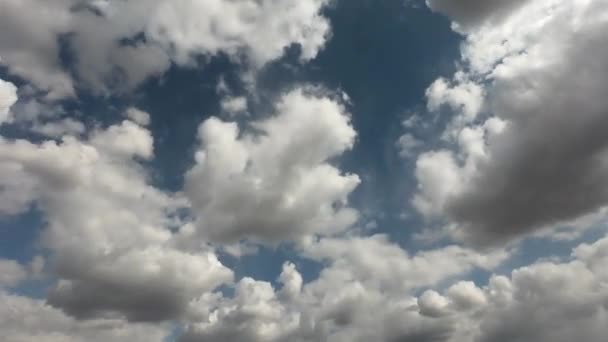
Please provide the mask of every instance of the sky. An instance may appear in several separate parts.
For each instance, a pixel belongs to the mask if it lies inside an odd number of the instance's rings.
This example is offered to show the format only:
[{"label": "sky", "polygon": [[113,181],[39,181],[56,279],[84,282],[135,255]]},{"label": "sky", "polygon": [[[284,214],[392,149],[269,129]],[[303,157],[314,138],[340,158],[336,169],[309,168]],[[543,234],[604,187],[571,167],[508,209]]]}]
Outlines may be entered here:
[{"label": "sky", "polygon": [[601,0],[63,0],[0,0],[0,330],[6,342],[239,342],[605,342],[608,311],[608,98],[608,2]]}]

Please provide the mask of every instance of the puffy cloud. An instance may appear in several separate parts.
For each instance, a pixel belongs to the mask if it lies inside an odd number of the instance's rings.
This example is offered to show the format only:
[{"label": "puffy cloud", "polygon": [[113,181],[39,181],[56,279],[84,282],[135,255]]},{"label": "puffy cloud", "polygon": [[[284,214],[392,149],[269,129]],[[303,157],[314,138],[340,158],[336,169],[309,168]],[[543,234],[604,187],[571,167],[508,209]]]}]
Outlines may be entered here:
[{"label": "puffy cloud", "polygon": [[72,135],[76,136],[84,134],[86,129],[84,125],[79,121],[69,118],[44,123],[36,122],[32,125],[31,130],[34,132],[39,133],[48,137],[60,137],[66,135]]},{"label": "puffy cloud", "polygon": [[503,293],[505,289],[496,289],[491,284],[489,290],[499,293],[499,299],[509,298],[505,301],[494,302],[494,298],[490,296],[491,306],[483,312],[483,318],[480,324],[480,335],[477,340],[481,342],[501,341],[555,341],[562,342],[576,340],[596,342],[605,340],[605,328],[603,323],[608,315],[608,294],[605,281],[600,281],[586,265],[578,261],[563,264],[541,263],[519,269],[513,272],[509,285],[510,292]]},{"label": "puffy cloud", "polygon": [[462,281],[450,287],[447,291],[447,295],[451,301],[457,308],[457,310],[463,311],[484,306],[486,303],[486,296],[482,290],[476,286],[473,282],[469,281]]},{"label": "puffy cloud", "polygon": [[509,276],[499,275],[492,275],[487,285],[481,288],[469,281],[459,282],[447,289],[444,295],[432,290],[427,291],[418,298],[418,307],[421,313],[438,321],[451,322],[453,328],[445,341],[463,342],[468,341],[482,342],[565,341],[581,340],[595,342],[605,340],[604,323],[608,314],[608,290],[605,273],[597,266],[606,262],[606,238],[591,244],[583,244],[573,249],[573,258],[567,261],[539,262],[513,270]]},{"label": "puffy cloud", "polygon": [[9,111],[12,106],[16,103],[18,99],[16,86],[10,82],[5,81],[0,78],[0,124],[1,124],[9,119]]},{"label": "puffy cloud", "polygon": [[43,214],[47,227],[44,231],[42,245],[51,251],[54,274],[59,280],[56,287],[51,290],[48,299],[49,303],[78,318],[92,318],[100,316],[124,317],[132,321],[154,321],[177,318],[186,311],[190,301],[224,283],[232,281],[232,272],[223,266],[211,251],[184,252],[176,249],[171,228],[176,224],[169,214],[181,205],[178,199],[149,185],[146,173],[136,158],[151,159],[153,151],[150,132],[130,121],[125,121],[117,125],[91,132],[85,141],[66,136],[59,140],[34,144],[24,140],[0,140],[0,169],[2,173],[1,208],[14,215],[25,210],[33,202]]},{"label": "puffy cloud", "polygon": [[426,90],[427,106],[430,111],[438,111],[441,106],[447,106],[461,114],[453,124],[458,127],[471,122],[475,119],[482,109],[484,98],[484,90],[482,86],[468,79],[464,73],[460,72],[454,76],[454,81],[451,82],[443,78],[436,79]]},{"label": "puffy cloud", "polygon": [[146,112],[136,108],[132,107],[131,107],[126,110],[124,114],[127,118],[136,123],[142,126],[146,126],[149,125],[150,121],[150,115]]},{"label": "puffy cloud", "polygon": [[14,260],[0,259],[0,288],[12,287],[19,284],[27,278],[27,271],[24,267]]},{"label": "puffy cloud", "polygon": [[399,138],[396,143],[400,157],[405,158],[411,157],[414,153],[414,150],[420,148],[422,144],[422,142],[415,138],[412,134],[406,133]]},{"label": "puffy cloud", "polygon": [[97,1],[89,2],[77,0],[52,0],[41,3],[35,0],[4,0],[0,5],[0,54],[11,72],[24,78],[40,89],[48,92],[47,98],[55,99],[74,95],[74,80],[64,66],[62,54],[68,52],[72,54],[73,66],[77,81],[97,93],[121,92],[133,89],[149,77],[164,73],[173,62],[182,65],[194,65],[197,56],[214,56],[224,53],[234,60],[256,68],[282,56],[285,48],[298,43],[302,49],[301,60],[309,60],[315,57],[330,35],[329,21],[319,13],[328,1],[318,0],[303,2],[294,0],[284,1],[271,0],[257,1],[202,0]]},{"label": "puffy cloud", "polygon": [[48,98],[59,98],[74,95],[73,81],[68,73],[63,70],[59,56],[59,48],[58,39],[60,34],[68,32],[70,25],[70,15],[69,8],[77,1],[71,0],[53,0],[41,2],[36,0],[2,0],[0,4],[0,63],[8,66],[11,72],[20,76],[34,84],[43,91],[48,91]]},{"label": "puffy cloud", "polygon": [[0,292],[0,328],[3,340],[9,342],[33,342],[37,341],[60,342],[100,342],[104,341],[131,342],[146,342],[151,341],[161,342],[168,333],[168,328],[161,325],[130,324],[119,320],[107,320],[77,321],[67,316],[60,311],[45,304],[44,301]]},{"label": "puffy cloud", "polygon": [[448,312],[449,301],[443,296],[433,290],[426,290],[418,299],[417,304],[422,315],[430,317],[440,317],[446,315]]},{"label": "puffy cloud", "polygon": [[[387,341],[466,341],[454,325],[457,321],[447,316],[443,319],[433,319],[444,315],[434,315],[430,317],[420,314],[419,306],[439,306],[446,316],[453,312],[451,300],[433,292],[440,303],[432,303],[433,298],[418,300],[412,294],[414,290],[433,286],[476,268],[493,268],[505,257],[499,253],[495,255],[480,255],[475,252],[451,247],[443,249],[423,252],[410,256],[398,246],[381,236],[369,237],[325,238],[302,247],[306,256],[322,261],[326,266],[315,280],[303,285],[302,277],[292,264],[286,263],[278,280],[281,289],[275,289],[268,283],[245,278],[238,283],[233,297],[224,297],[220,294],[206,295],[193,305],[192,322],[182,340],[187,342],[204,341],[237,340],[282,342],[287,341]],[[466,286],[457,285],[450,296],[460,298],[459,303],[478,303],[477,293]]]},{"label": "puffy cloud", "polygon": [[[559,1],[527,2],[494,25],[481,25],[469,28],[462,55],[469,68],[465,79],[480,80],[477,87],[483,87],[485,109],[490,117],[466,122],[449,135],[458,149],[458,153],[443,151],[430,152],[419,156],[416,173],[421,189],[414,199],[414,205],[425,214],[442,215],[458,225],[458,236],[477,243],[499,243],[550,226],[570,221],[594,212],[608,203],[606,168],[608,141],[602,133],[608,122],[605,115],[608,105],[604,91],[608,85],[603,75],[608,68],[607,59],[597,56],[608,56],[605,31],[608,6],[602,1],[565,2]],[[452,100],[463,76],[461,72],[455,76],[455,86],[440,87],[435,84],[429,88],[429,108],[436,108],[437,97],[457,111],[456,120],[468,116],[466,106],[457,109],[452,103],[465,103]],[[439,86],[447,82],[439,79]]]},{"label": "puffy cloud", "polygon": [[[327,265],[317,279],[302,285],[300,275],[291,264],[285,264],[279,279],[280,289],[275,289],[268,283],[246,278],[238,282],[234,297],[224,297],[220,294],[206,295],[193,306],[192,318],[195,322],[188,329],[182,341],[216,341],[231,339],[258,341],[442,341],[446,342],[527,341],[603,341],[605,319],[608,313],[608,290],[603,266],[606,261],[606,238],[574,248],[571,260],[535,263],[513,270],[508,276],[493,274],[486,285],[481,287],[470,281],[458,281],[441,292],[426,290],[418,298],[413,295],[414,287],[426,288],[440,286],[454,279],[461,279],[468,266],[454,270],[452,265],[444,264],[450,257],[446,250],[422,252],[412,257],[397,252],[398,247],[379,237],[330,239],[326,245]],[[424,263],[424,271],[438,275],[426,278],[415,267]],[[352,249],[352,253],[343,253],[341,246]],[[321,248],[325,239],[321,239],[316,247]],[[395,274],[394,280],[383,274]],[[365,254],[357,260],[355,254]],[[314,248],[310,251],[322,256]],[[438,253],[442,254],[441,258],[433,257]],[[360,245],[365,240],[369,245]]]},{"label": "puffy cloud", "polygon": [[[465,251],[455,252],[451,249],[425,252],[411,257],[397,246],[380,237],[324,240],[305,247],[310,255],[324,257],[327,267],[322,270],[318,278],[306,284],[302,284],[302,277],[292,264],[286,263],[279,278],[280,290],[275,289],[268,283],[245,278],[237,284],[234,297],[224,297],[220,294],[203,296],[193,307],[193,321],[182,340],[187,342],[233,340],[262,341],[362,341],[448,341],[456,332],[452,319],[438,320],[420,315],[416,298],[411,295],[413,288],[431,286],[466,272],[479,264],[486,266],[496,265],[495,261],[471,260]],[[444,297],[445,305],[452,305]],[[446,307],[444,312],[449,313],[451,309]],[[478,255],[475,259],[485,259]]]},{"label": "puffy cloud", "polygon": [[227,97],[221,101],[221,105],[222,111],[227,113],[231,115],[235,115],[241,113],[246,112],[247,108],[247,99],[244,97]]},{"label": "puffy cloud", "polygon": [[455,245],[432,250],[422,251],[414,255],[410,255],[398,245],[389,241],[385,235],[376,235],[369,237],[327,238],[305,247],[304,252],[310,258],[321,261],[332,261],[331,266],[324,269],[322,273],[342,277],[347,277],[347,280],[369,282],[384,291],[404,292],[408,290],[436,285],[441,281],[450,277],[464,274],[476,268],[491,269],[498,265],[509,256],[508,252],[499,250],[484,254]]},{"label": "puffy cloud", "polygon": [[341,104],[329,98],[310,94],[300,89],[285,94],[276,105],[276,114],[264,120],[251,122],[252,132],[240,132],[236,123],[227,123],[215,118],[208,119],[199,128],[200,149],[196,154],[196,164],[186,175],[185,193],[190,200],[197,218],[196,222],[199,233],[212,241],[235,242],[245,238],[274,242],[286,239],[293,239],[312,234],[328,234],[343,230],[357,221],[357,211],[348,207],[347,198],[359,183],[358,176],[341,172],[329,163],[330,159],[336,157],[353,146],[356,133],[351,126],[349,116]]},{"label": "puffy cloud", "polygon": [[256,281],[250,278],[243,278],[236,286],[234,298],[229,299],[218,297],[203,298],[199,305],[207,312],[207,321],[198,323],[190,326],[188,332],[182,337],[180,341],[276,341],[285,333],[298,327],[299,323],[299,314],[294,311],[290,311],[286,304],[281,302],[271,284],[266,282]]},{"label": "puffy cloud", "polygon": [[174,59],[179,63],[188,63],[194,54],[199,53],[212,55],[223,52],[235,57],[242,52],[256,65],[261,65],[282,55],[285,48],[295,43],[300,44],[302,51],[301,59],[307,60],[314,58],[328,37],[330,29],[327,19],[320,15],[320,9],[327,4],[327,0],[316,0],[304,2],[293,0],[284,1],[272,0],[238,2],[219,0],[179,0],[177,1],[159,1],[159,5],[152,12],[152,16],[146,26],[146,35],[171,51]]}]

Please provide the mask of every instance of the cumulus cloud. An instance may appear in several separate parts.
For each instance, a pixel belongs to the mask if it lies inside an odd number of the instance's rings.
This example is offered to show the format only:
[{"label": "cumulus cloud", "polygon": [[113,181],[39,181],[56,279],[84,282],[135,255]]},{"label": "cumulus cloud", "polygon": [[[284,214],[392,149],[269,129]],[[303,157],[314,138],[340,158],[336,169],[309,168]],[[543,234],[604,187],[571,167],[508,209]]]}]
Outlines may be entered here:
[{"label": "cumulus cloud", "polygon": [[124,113],[124,115],[132,121],[142,126],[146,126],[149,125],[150,121],[150,117],[149,113],[133,107],[129,107]]},{"label": "cumulus cloud", "polygon": [[24,267],[14,260],[0,259],[0,288],[9,288],[17,285],[23,281],[27,278],[27,271]]},{"label": "cumulus cloud", "polygon": [[[608,142],[604,137],[608,104],[604,91],[608,86],[603,75],[608,69],[607,59],[597,56],[608,56],[605,18],[608,8],[604,1],[567,2],[544,1],[530,2],[515,10],[494,26],[479,25],[469,29],[462,55],[469,68],[465,80],[483,80],[466,88],[483,90],[462,92],[463,71],[456,75],[453,85],[439,79],[428,89],[429,109],[435,109],[438,103],[445,103],[457,112],[454,120],[461,122],[478,106],[464,104],[483,101],[486,115],[460,125],[450,125],[448,129],[457,128],[449,135],[457,148],[457,153],[445,150],[428,152],[419,157],[416,174],[421,188],[413,203],[422,213],[444,216],[460,226],[460,237],[479,243],[498,243],[542,228],[571,220],[594,212],[608,203],[608,197],[605,189],[608,182],[606,166]],[[476,101],[464,100],[464,94],[475,94]]]},{"label": "cumulus cloud", "polygon": [[330,98],[311,94],[299,88],[286,94],[276,104],[276,114],[266,119],[251,123],[252,131],[241,132],[236,123],[223,122],[215,118],[208,119],[199,128],[200,149],[196,154],[196,164],[186,175],[185,192],[192,204],[199,233],[212,241],[235,242],[246,238],[274,242],[318,233],[327,234],[343,230],[357,221],[357,212],[348,206],[347,197],[359,183],[358,175],[344,174],[328,162],[353,146],[356,134],[350,123],[349,115],[340,103]]},{"label": "cumulus cloud", "polygon": [[118,320],[106,320],[78,321],[47,305],[44,301],[11,294],[0,291],[0,328],[3,340],[9,342],[33,342],[37,341],[60,342],[103,342],[108,341],[127,342],[161,342],[168,333],[169,328],[161,325],[151,325],[131,324]]},{"label": "cumulus cloud", "polygon": [[10,82],[5,81],[0,78],[0,124],[1,124],[9,119],[9,111],[12,106],[16,103],[18,99],[16,86]]},{"label": "cumulus cloud", "polygon": [[119,124],[91,132],[85,141],[67,135],[58,141],[51,140],[36,144],[23,140],[0,140],[0,169],[3,173],[1,178],[0,208],[11,214],[23,213],[33,202],[44,215],[47,226],[42,239],[42,245],[52,251],[52,267],[59,281],[49,294],[48,303],[78,318],[92,318],[100,316],[123,317],[133,321],[156,321],[176,318],[186,311],[190,301],[224,283],[232,281],[232,272],[223,266],[212,251],[183,252],[175,248],[170,227],[175,224],[168,214],[180,206],[179,200],[149,185],[146,173],[136,159],[151,159],[153,142],[149,131],[133,122],[126,120]]},{"label": "cumulus cloud", "polygon": [[[46,91],[50,100],[74,95],[75,81],[98,93],[121,92],[133,89],[151,76],[163,74],[173,62],[182,65],[194,65],[198,56],[213,56],[224,54],[255,69],[283,55],[283,50],[293,44],[301,45],[301,60],[309,60],[315,57],[330,35],[330,23],[320,13],[328,0],[318,0],[303,2],[294,0],[286,1],[269,0],[259,1],[196,0],[106,1],[54,0],[41,3],[36,0],[7,0],[0,3],[0,53],[3,62],[11,72],[29,81],[41,90]],[[64,57],[66,52],[72,55],[75,63],[69,72],[64,66]]]},{"label": "cumulus cloud", "polygon": [[573,249],[571,260],[559,261],[541,261],[513,270],[508,276],[492,274],[486,286],[480,287],[469,281],[461,281],[449,287],[443,295],[433,290],[426,291],[418,298],[417,306],[420,313],[437,321],[452,322],[453,329],[447,337],[441,341],[509,342],[518,341],[570,341],[577,340],[597,342],[605,340],[604,323],[608,314],[608,293],[605,272],[596,266],[606,261],[606,237],[592,244],[583,244]]},{"label": "cumulus cloud", "polygon": [[220,103],[222,111],[231,115],[235,115],[241,113],[247,112],[247,99],[244,97],[228,97],[224,99]]},{"label": "cumulus cloud", "polygon": [[70,19],[69,7],[76,2],[72,0],[54,0],[41,2],[34,0],[5,0],[0,3],[0,63],[9,66],[10,71],[29,81],[44,91],[48,91],[48,98],[59,98],[74,95],[74,89],[73,82],[69,74],[62,68],[59,53],[58,35],[69,31]]},{"label": "cumulus cloud", "polygon": [[[419,313],[417,299],[411,294],[414,289],[433,286],[454,276],[463,274],[477,267],[491,268],[497,265],[504,255],[484,256],[468,250],[450,248],[425,252],[410,256],[398,246],[390,242],[383,236],[370,237],[326,238],[302,247],[308,257],[323,259],[327,265],[321,272],[318,278],[306,284],[302,284],[302,277],[292,263],[286,263],[280,276],[278,290],[268,283],[245,278],[237,284],[234,297],[222,299],[222,294],[204,296],[193,308],[193,320],[182,340],[190,342],[198,341],[244,340],[253,341],[362,341],[447,341],[458,334],[453,319],[437,320]],[[463,295],[459,285],[454,292],[460,303],[478,303],[476,295]],[[447,304],[451,305],[448,299],[442,299]]]},{"label": "cumulus cloud", "polygon": [[[365,251],[369,266],[350,262],[352,256],[335,254],[317,279],[302,285],[298,273],[291,264],[285,264],[279,280],[279,289],[273,288],[271,284],[246,278],[238,282],[234,297],[224,298],[219,294],[205,296],[193,306],[193,321],[182,341],[218,341],[232,338],[253,341],[440,341],[448,342],[525,341],[604,341],[605,319],[608,312],[608,294],[605,273],[601,267],[606,261],[606,238],[590,244],[582,244],[574,249],[570,261],[538,262],[514,270],[507,275],[493,274],[485,286],[479,286],[470,281],[458,281],[441,292],[429,289],[416,298],[408,285],[396,286],[401,281],[380,277],[376,278],[365,271],[365,267],[387,273],[394,272],[397,276],[413,265],[404,254],[389,260],[385,271],[381,265],[398,247],[377,238],[358,238],[377,246],[356,251]],[[421,252],[419,257],[427,259],[426,270],[431,273],[438,268],[443,271],[441,282],[450,281],[456,273],[461,278],[463,269],[456,271]],[[356,240],[341,239],[340,243],[350,247],[358,247]],[[409,272],[408,279],[412,282],[418,281],[413,272]],[[418,285],[425,287],[437,287],[423,280]],[[403,265],[401,269],[395,268],[397,259]],[[281,296],[286,292],[298,296]]]}]

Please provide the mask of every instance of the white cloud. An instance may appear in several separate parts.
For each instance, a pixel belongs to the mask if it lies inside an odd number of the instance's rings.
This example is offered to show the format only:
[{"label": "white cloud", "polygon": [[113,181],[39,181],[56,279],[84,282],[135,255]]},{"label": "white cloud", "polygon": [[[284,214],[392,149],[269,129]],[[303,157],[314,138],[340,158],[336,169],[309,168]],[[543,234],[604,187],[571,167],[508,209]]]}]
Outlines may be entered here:
[{"label": "white cloud", "polygon": [[179,0],[177,1],[160,1],[158,7],[154,8],[149,22],[146,27],[146,35],[166,47],[171,46],[173,58],[179,63],[189,63],[193,54],[200,53],[214,55],[221,51],[235,57],[243,51],[254,65],[262,65],[283,55],[283,49],[296,42],[302,46],[302,59],[307,60],[314,58],[328,37],[330,30],[328,21],[320,15],[320,9],[327,4],[327,0],[316,0],[304,2],[293,0],[282,1],[268,0],[253,2]]},{"label": "white cloud", "polygon": [[[302,285],[302,277],[292,264],[286,263],[279,278],[280,289],[274,289],[270,284],[245,278],[237,285],[234,298],[223,298],[219,295],[203,297],[193,308],[193,322],[182,341],[210,341],[233,340],[264,341],[334,341],[338,342],[371,341],[447,341],[458,333],[452,319],[437,320],[419,314],[418,300],[412,295],[414,290],[436,285],[453,277],[462,275],[477,267],[490,268],[496,266],[506,255],[502,253],[483,255],[456,247],[422,252],[410,257],[405,251],[382,236],[371,237],[325,238],[302,247],[306,256],[322,261],[327,265],[321,272],[318,278]],[[445,314],[451,313],[451,301],[443,298]],[[468,302],[478,303],[474,294]]]},{"label": "white cloud", "polygon": [[68,73],[63,70],[59,56],[58,34],[69,32],[69,24],[70,20],[69,7],[75,2],[71,0],[53,0],[40,2],[36,0],[2,0],[0,4],[0,54],[1,58],[0,63],[8,66],[11,72],[24,78],[43,90],[49,92],[48,97],[53,98],[67,97],[74,94],[74,88],[72,80]]},{"label": "white cloud", "polygon": [[66,135],[72,135],[76,136],[84,134],[86,130],[84,124],[79,121],[70,118],[66,118],[60,120],[43,123],[37,122],[31,127],[31,131],[42,134],[49,137],[60,137]]},{"label": "white cloud", "polygon": [[[43,91],[48,91],[47,99],[55,99],[74,95],[74,81],[63,65],[60,50],[67,47],[75,62],[74,69],[79,83],[100,94],[129,91],[150,77],[164,73],[173,62],[182,65],[194,65],[197,56],[213,56],[224,54],[255,69],[282,56],[285,48],[298,43],[302,48],[301,60],[306,61],[315,57],[330,35],[329,21],[319,13],[328,0],[299,1],[295,0],[236,1],[224,0],[190,0],[108,1],[86,2],[75,0],[52,0],[41,3],[36,0],[5,0],[0,3],[0,56],[11,72],[24,78]],[[64,39],[60,45],[60,36]]]},{"label": "white cloud", "polygon": [[329,98],[308,94],[302,89],[283,95],[276,107],[276,115],[261,121],[251,122],[254,132],[241,132],[235,123],[226,123],[212,117],[199,127],[200,149],[196,155],[196,165],[187,173],[185,192],[192,203],[199,233],[214,241],[235,242],[245,238],[268,241],[277,241],[301,237],[312,234],[328,234],[346,229],[357,220],[357,211],[348,207],[347,197],[359,183],[357,175],[345,174],[327,162],[352,147],[356,135],[350,123],[349,115],[339,103]]},{"label": "white cloud", "polygon": [[606,262],[606,237],[592,244],[584,244],[574,248],[572,260],[561,262],[538,262],[513,270],[509,276],[492,275],[487,286],[481,288],[469,281],[459,282],[446,289],[445,296],[433,291],[427,291],[417,300],[420,312],[441,321],[452,321],[454,329],[449,337],[441,341],[463,342],[468,341],[491,342],[536,341],[542,342],[554,341],[563,342],[576,340],[596,342],[605,340],[604,323],[608,315],[608,290],[605,273],[599,266]]},{"label": "white cloud", "polygon": [[150,115],[146,112],[136,108],[132,107],[131,107],[126,110],[124,114],[127,118],[140,125],[145,126],[149,125],[150,121]]},{"label": "white cloud", "polygon": [[220,104],[222,111],[227,113],[231,115],[234,115],[248,111],[247,110],[247,99],[244,97],[227,97],[222,100]]},{"label": "white cloud", "polygon": [[400,157],[405,158],[411,157],[414,153],[415,149],[419,148],[422,144],[422,142],[415,138],[412,134],[406,133],[399,138],[396,143]]},{"label": "white cloud", "polygon": [[221,264],[210,250],[199,249],[195,252],[184,252],[174,248],[174,234],[168,229],[176,223],[168,215],[181,204],[179,200],[149,185],[145,171],[134,157],[150,159],[153,152],[150,132],[130,121],[125,121],[120,124],[92,132],[86,141],[67,136],[58,141],[45,141],[39,145],[22,140],[0,140],[0,164],[2,188],[0,207],[12,214],[23,212],[34,201],[44,216],[47,227],[43,233],[42,244],[52,252],[52,265],[59,282],[49,295],[49,303],[80,319],[101,316],[125,317],[134,321],[153,321],[177,318],[185,312],[190,301],[224,283],[232,281],[232,272]]},{"label": "white cloud", "polygon": [[0,124],[6,122],[9,118],[9,111],[12,106],[16,103],[18,99],[16,86],[10,82],[5,81],[0,78]]},{"label": "white cloud", "polygon": [[0,259],[0,288],[8,288],[16,286],[27,278],[28,272],[24,267],[14,260]]},{"label": "white cloud", "polygon": [[[457,115],[445,134],[459,152],[435,151],[419,156],[417,174],[420,190],[414,198],[414,204],[422,213],[442,216],[459,226],[458,235],[468,241],[479,243],[499,243],[554,225],[567,222],[594,213],[608,203],[606,168],[608,141],[602,132],[608,124],[605,113],[608,105],[603,91],[608,85],[603,74],[608,66],[603,56],[608,56],[606,37],[608,6],[602,1],[587,1],[567,2],[550,0],[522,3],[506,12],[497,7],[501,20],[471,25],[466,29],[466,41],[462,49],[468,72],[456,73],[453,87],[443,79],[436,81],[428,90],[429,109],[434,110],[442,103],[448,104]],[[479,80],[475,92],[459,91],[463,80]],[[477,116],[476,121],[461,118],[472,118],[481,102],[490,118]],[[463,2],[452,1],[449,6],[463,6],[462,10],[474,9]],[[470,94],[476,100],[466,100]]]},{"label": "white cloud", "polygon": [[10,294],[0,291],[0,331],[2,331],[2,340],[9,342],[35,342],[39,341],[52,342],[103,342],[107,341],[126,342],[161,342],[169,332],[167,326],[157,325],[129,324],[119,320],[108,320],[78,321],[65,315],[61,311],[46,305],[43,301]]}]

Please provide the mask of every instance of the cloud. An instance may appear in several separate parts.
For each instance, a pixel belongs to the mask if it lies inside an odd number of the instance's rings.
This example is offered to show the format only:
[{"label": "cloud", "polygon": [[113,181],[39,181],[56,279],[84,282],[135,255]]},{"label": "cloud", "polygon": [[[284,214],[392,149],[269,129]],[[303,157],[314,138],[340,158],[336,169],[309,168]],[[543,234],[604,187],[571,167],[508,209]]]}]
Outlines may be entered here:
[{"label": "cloud", "polygon": [[527,0],[487,0],[483,1],[467,0],[426,0],[428,7],[434,11],[439,12],[451,18],[456,23],[456,29],[462,29],[466,31],[469,28],[482,24],[492,25],[498,22],[519,6],[523,5]]},{"label": "cloud", "polygon": [[55,0],[42,2],[34,0],[7,0],[0,3],[0,63],[8,66],[11,72],[27,80],[42,90],[48,92],[48,97],[53,99],[65,97],[74,95],[74,86],[70,75],[62,68],[59,54],[58,35],[69,31],[70,25],[70,18],[69,7],[75,2],[71,0]]},{"label": "cloud", "polygon": [[65,315],[60,311],[45,304],[44,301],[11,294],[4,292],[0,292],[0,328],[3,340],[10,342],[33,342],[37,341],[54,342],[103,342],[107,341],[126,342],[145,342],[152,341],[161,342],[168,333],[168,327],[160,325],[129,324],[119,320],[96,320],[83,322],[75,320]]},{"label": "cloud", "polygon": [[27,271],[24,267],[14,260],[0,259],[0,288],[8,288],[16,286],[27,278]]},{"label": "cloud", "polygon": [[[463,47],[463,57],[470,67],[466,79],[481,79],[475,87],[483,87],[485,109],[482,117],[449,127],[449,140],[455,144],[457,153],[445,150],[428,152],[419,156],[416,174],[421,189],[414,199],[414,204],[422,213],[443,216],[459,226],[459,236],[469,241],[485,244],[495,244],[592,213],[608,204],[606,168],[608,141],[602,132],[608,123],[605,115],[608,105],[604,91],[608,85],[603,75],[608,68],[607,58],[597,56],[608,56],[604,17],[608,8],[603,1],[572,2],[546,1],[529,3],[505,17],[501,23],[491,27],[482,26],[468,31],[466,43]],[[440,80],[446,87],[431,86],[428,92],[430,109],[435,109],[439,97],[456,111],[454,122],[463,122],[461,118],[469,116],[466,107],[452,106],[454,94],[461,87],[462,71],[452,85]]]},{"label": "cloud", "polygon": [[399,138],[396,143],[400,157],[404,158],[408,158],[414,155],[414,151],[422,146],[422,142],[415,138],[412,134],[406,133]]},{"label": "cloud", "polygon": [[146,35],[171,51],[173,59],[179,63],[189,63],[194,54],[198,53],[214,55],[221,51],[236,58],[242,51],[253,64],[259,66],[282,55],[284,49],[292,44],[299,44],[302,50],[301,59],[306,60],[314,58],[329,36],[330,28],[327,19],[320,15],[320,10],[329,2],[325,0],[315,0],[304,3],[294,0],[283,1],[267,0],[252,2],[180,0],[176,1],[159,1],[159,6],[153,9],[151,18],[146,27]]},{"label": "cloud", "polygon": [[155,188],[147,183],[147,174],[136,159],[150,159],[153,155],[151,134],[146,129],[126,120],[119,124],[90,132],[86,140],[65,136],[58,141],[51,140],[36,144],[23,140],[0,140],[0,168],[4,173],[0,179],[2,183],[0,207],[12,214],[23,213],[33,202],[43,214],[47,226],[43,233],[42,246],[52,252],[51,262],[54,274],[59,280],[49,294],[48,302],[77,318],[113,317],[126,318],[132,321],[157,321],[177,318],[186,311],[190,301],[224,283],[232,281],[232,272],[221,264],[211,250],[200,249],[196,252],[183,252],[176,248],[171,228],[180,223],[170,217],[171,213],[181,205],[178,199]]},{"label": "cloud", "polygon": [[[288,341],[362,341],[447,341],[457,333],[454,318],[437,320],[419,314],[417,300],[412,294],[415,290],[437,285],[456,276],[460,276],[478,267],[491,269],[504,258],[505,254],[481,255],[471,251],[453,247],[423,252],[410,256],[398,246],[390,242],[383,236],[370,237],[324,238],[309,245],[302,246],[304,255],[327,264],[316,280],[303,284],[302,277],[293,264],[285,263],[276,288],[268,283],[245,278],[236,285],[234,297],[226,298],[219,294],[205,296],[193,307],[192,322],[182,340],[187,342],[204,341],[237,340],[279,342]],[[456,285],[453,296],[459,298],[459,304],[479,305],[478,294],[466,285]],[[452,307],[445,309],[448,314]]]},{"label": "cloud", "polygon": [[254,240],[275,242],[287,239],[295,239],[312,234],[327,234],[344,230],[357,220],[357,212],[348,206],[347,197],[359,183],[359,178],[355,175],[343,173],[329,163],[330,159],[337,157],[353,146],[356,134],[350,123],[349,115],[340,103],[327,97],[314,95],[300,89],[284,94],[276,106],[276,114],[266,119],[250,123],[253,132],[240,132],[236,123],[227,123],[215,118],[208,119],[199,128],[200,149],[196,154],[196,164],[186,175],[185,193],[192,204],[198,232],[208,239],[221,242],[237,242],[248,237]]},{"label": "cloud", "polygon": [[459,282],[449,287],[443,295],[435,291],[427,291],[418,298],[418,306],[421,313],[440,321],[452,321],[454,329],[447,341],[503,342],[524,341],[554,341],[563,342],[576,340],[596,342],[605,340],[603,323],[608,315],[608,291],[606,287],[606,274],[598,266],[606,261],[606,237],[591,244],[583,244],[573,249],[572,260],[550,262],[540,261],[514,270],[507,276],[495,274],[491,276],[487,285],[481,288],[469,281]]},{"label": "cloud", "polygon": [[12,106],[16,103],[18,99],[16,86],[10,82],[5,81],[0,78],[0,124],[6,122],[9,118],[9,111]]},{"label": "cloud", "polygon": [[[197,0],[105,1],[87,2],[75,0],[58,0],[46,1],[42,4],[35,0],[6,0],[0,6],[0,54],[9,71],[27,80],[41,90],[48,92],[47,100],[74,96],[76,86],[85,87],[97,94],[119,93],[131,90],[152,76],[162,75],[172,64],[196,66],[197,57],[225,54],[235,61],[256,69],[282,56],[285,48],[298,43],[301,47],[301,60],[306,61],[314,58],[330,36],[330,24],[320,13],[327,4],[328,0],[315,0],[304,3],[295,0],[283,1],[272,0],[241,2],[222,0]],[[69,72],[63,65],[68,54],[74,63]]]},{"label": "cloud", "polygon": [[129,107],[124,113],[125,116],[132,121],[142,126],[146,126],[149,125],[150,121],[150,116],[148,113],[136,108],[132,107]]},{"label": "cloud", "polygon": [[220,103],[222,111],[227,113],[232,116],[237,114],[242,113],[247,111],[247,99],[244,97],[228,97],[224,99]]}]

